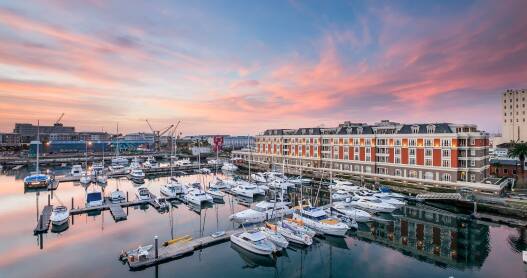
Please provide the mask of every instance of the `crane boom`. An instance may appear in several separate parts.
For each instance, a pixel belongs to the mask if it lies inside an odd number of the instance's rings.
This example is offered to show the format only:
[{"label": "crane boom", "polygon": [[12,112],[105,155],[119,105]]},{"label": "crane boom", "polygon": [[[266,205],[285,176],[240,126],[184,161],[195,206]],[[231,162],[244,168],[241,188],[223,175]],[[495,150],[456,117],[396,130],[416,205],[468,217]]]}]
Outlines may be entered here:
[{"label": "crane boom", "polygon": [[175,126],[173,124],[169,126],[161,131],[159,131],[159,136],[162,136],[166,133]]},{"label": "crane boom", "polygon": [[148,119],[145,119],[145,120],[147,123],[149,127],[154,134],[157,133],[155,131],[149,122]]},{"label": "crane boom", "polygon": [[55,124],[59,124],[65,114],[63,112],[56,121]]}]

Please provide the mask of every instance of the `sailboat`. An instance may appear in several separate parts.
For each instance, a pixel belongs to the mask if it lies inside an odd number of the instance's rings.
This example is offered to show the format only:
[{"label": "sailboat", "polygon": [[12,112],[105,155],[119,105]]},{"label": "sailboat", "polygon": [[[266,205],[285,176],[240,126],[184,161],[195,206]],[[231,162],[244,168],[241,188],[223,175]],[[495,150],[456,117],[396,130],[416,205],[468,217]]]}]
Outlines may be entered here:
[{"label": "sailboat", "polygon": [[104,161],[105,163],[105,151],[106,145],[103,145],[102,156],[102,162],[100,163],[93,163],[92,168],[92,170],[94,173],[95,174],[97,183],[104,185],[107,184],[108,177],[105,172]]},{"label": "sailboat", "polygon": [[175,155],[175,151],[176,147],[175,141],[173,135],[177,129],[178,125],[179,127],[179,121],[175,128],[173,133],[171,134],[172,146],[170,160],[170,177],[167,182],[167,183],[161,186],[160,189],[161,194],[162,194],[168,197],[176,197],[181,194],[183,194],[183,186],[173,175],[173,170],[174,164],[173,159]]},{"label": "sailboat", "polygon": [[26,187],[35,188],[46,188],[53,182],[51,177],[49,175],[41,174],[39,168],[40,145],[41,144],[40,139],[39,125],[39,121],[38,120],[37,133],[37,142],[33,141],[32,143],[36,143],[36,170],[28,176],[24,178],[24,184]]},{"label": "sailboat", "polygon": [[87,155],[88,149],[87,151],[88,142],[85,142],[86,146],[85,157],[85,171],[81,172],[80,183],[85,185],[91,183],[91,176],[88,171],[87,159]]},{"label": "sailboat", "polygon": [[119,142],[120,142],[119,136],[119,132],[118,123],[117,125],[117,142],[115,156],[111,161],[111,165],[110,168],[113,173],[122,173],[126,171],[126,167],[128,164],[128,159],[119,155],[120,151],[120,146]]}]

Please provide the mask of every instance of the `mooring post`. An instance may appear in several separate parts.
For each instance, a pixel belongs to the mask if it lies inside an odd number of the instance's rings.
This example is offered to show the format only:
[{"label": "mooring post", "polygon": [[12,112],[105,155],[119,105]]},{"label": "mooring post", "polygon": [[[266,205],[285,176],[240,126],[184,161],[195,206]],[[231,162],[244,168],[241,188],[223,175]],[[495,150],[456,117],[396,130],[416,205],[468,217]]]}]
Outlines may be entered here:
[{"label": "mooring post", "polygon": [[71,210],[75,209],[74,208],[74,199],[72,196],[71,201]]},{"label": "mooring post", "polygon": [[48,207],[50,204],[50,195],[48,193]]},{"label": "mooring post", "polygon": [[43,229],[43,215],[41,215],[39,221],[40,219],[39,223],[40,225],[40,231],[44,230]]},{"label": "mooring post", "polygon": [[154,238],[155,242],[155,259],[158,259],[158,238],[157,234]]},{"label": "mooring post", "polygon": [[130,201],[129,200],[129,193],[127,190],[126,195],[126,202]]}]

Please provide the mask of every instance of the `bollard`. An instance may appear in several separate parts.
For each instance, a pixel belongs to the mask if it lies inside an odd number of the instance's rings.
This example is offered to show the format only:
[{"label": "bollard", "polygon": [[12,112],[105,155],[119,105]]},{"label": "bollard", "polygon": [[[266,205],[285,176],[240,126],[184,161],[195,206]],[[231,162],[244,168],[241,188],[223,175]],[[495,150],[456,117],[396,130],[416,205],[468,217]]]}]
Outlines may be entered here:
[{"label": "bollard", "polygon": [[158,236],[156,236],[154,237],[155,243],[155,259],[158,259]]},{"label": "bollard", "polygon": [[50,204],[50,195],[48,193],[48,207]]},{"label": "bollard", "polygon": [[74,208],[74,199],[72,196],[71,203],[71,210],[75,209]]},{"label": "bollard", "polygon": [[129,193],[127,190],[126,195],[126,202],[130,201],[129,200]]}]

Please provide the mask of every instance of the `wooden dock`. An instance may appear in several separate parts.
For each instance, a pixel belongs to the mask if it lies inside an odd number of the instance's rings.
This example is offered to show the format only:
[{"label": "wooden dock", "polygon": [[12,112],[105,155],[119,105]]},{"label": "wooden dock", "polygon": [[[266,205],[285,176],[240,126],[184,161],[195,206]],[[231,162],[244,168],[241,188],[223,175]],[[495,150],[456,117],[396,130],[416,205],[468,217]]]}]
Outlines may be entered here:
[{"label": "wooden dock", "polygon": [[130,270],[140,270],[166,262],[179,259],[191,255],[194,251],[225,242],[229,240],[231,235],[244,230],[242,229],[235,230],[226,231],[224,235],[217,237],[208,236],[188,241],[182,241],[166,246],[160,246],[158,250],[158,257],[156,258],[154,249],[151,249],[147,257],[139,260],[132,261],[128,261],[128,263]]},{"label": "wooden dock", "polygon": [[116,222],[120,221],[125,220],[127,219],[127,215],[121,205],[116,203],[111,203],[109,206],[110,211],[113,217]]},{"label": "wooden dock", "polygon": [[50,217],[53,209],[53,205],[46,205],[43,209],[41,215],[39,216],[39,220],[34,230],[34,235],[35,235],[48,232],[50,223]]}]

